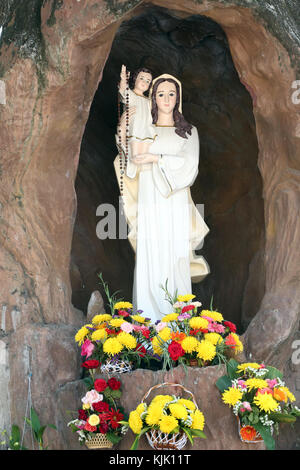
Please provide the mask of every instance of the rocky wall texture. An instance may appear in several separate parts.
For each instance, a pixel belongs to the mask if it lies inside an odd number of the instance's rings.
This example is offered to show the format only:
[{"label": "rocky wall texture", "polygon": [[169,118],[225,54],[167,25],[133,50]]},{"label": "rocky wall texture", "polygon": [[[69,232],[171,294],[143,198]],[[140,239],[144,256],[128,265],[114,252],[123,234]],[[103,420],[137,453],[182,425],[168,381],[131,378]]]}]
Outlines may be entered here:
[{"label": "rocky wall texture", "polygon": [[[7,406],[1,410],[1,426],[8,428],[12,422],[22,425],[26,405],[29,363],[32,376],[33,401],[43,421],[54,422],[62,433],[63,392],[69,397],[68,408],[77,407],[79,388],[71,388],[80,378],[79,358],[73,342],[74,331],[85,321],[85,313],[72,305],[72,288],[70,280],[71,247],[77,207],[75,186],[81,143],[93,98],[99,85],[115,34],[122,21],[139,13],[147,4],[136,1],[103,0],[96,3],[86,0],[30,0],[26,2],[3,0],[0,7],[0,23],[3,27],[0,46],[0,71],[1,93],[0,116],[0,160],[1,168],[0,209],[1,335],[0,339],[1,399]],[[259,151],[257,163],[262,179],[265,233],[263,262],[265,274],[264,296],[244,335],[247,356],[288,370],[293,393],[299,381],[299,366],[289,364],[299,322],[300,289],[299,228],[299,166],[299,103],[293,98],[295,91],[293,85],[299,76],[299,32],[297,28],[297,1],[196,0],[184,1],[156,0],[148,4],[174,10],[178,16],[205,15],[220,25],[226,35],[234,64],[240,80],[251,95]],[[295,442],[288,436],[282,446],[292,447]],[[47,438],[58,446],[61,439],[54,441],[50,430]],[[249,268],[255,273],[255,263]]]}]

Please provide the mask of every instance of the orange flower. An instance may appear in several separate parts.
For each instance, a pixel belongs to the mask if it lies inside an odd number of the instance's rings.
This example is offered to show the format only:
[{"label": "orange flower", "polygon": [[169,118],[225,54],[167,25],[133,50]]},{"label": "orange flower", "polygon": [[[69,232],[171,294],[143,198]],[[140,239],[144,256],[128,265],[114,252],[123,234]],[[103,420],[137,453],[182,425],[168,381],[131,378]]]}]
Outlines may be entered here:
[{"label": "orange flower", "polygon": [[186,335],[184,332],[172,332],[171,334],[171,338],[172,340],[177,342],[180,343],[185,339]]},{"label": "orange flower", "polygon": [[256,431],[252,426],[248,425],[243,427],[242,427],[240,431],[240,434],[243,440],[252,441],[255,439],[256,435]]},{"label": "orange flower", "polygon": [[273,397],[278,401],[287,401],[287,396],[285,392],[283,390],[274,388],[273,393]]}]

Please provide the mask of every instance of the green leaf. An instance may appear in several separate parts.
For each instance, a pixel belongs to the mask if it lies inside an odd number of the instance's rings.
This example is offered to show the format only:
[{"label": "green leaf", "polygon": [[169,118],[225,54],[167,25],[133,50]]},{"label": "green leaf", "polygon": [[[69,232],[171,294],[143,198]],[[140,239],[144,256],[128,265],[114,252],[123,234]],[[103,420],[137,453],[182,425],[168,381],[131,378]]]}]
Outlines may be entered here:
[{"label": "green leaf", "polygon": [[32,428],[34,431],[34,432],[38,433],[38,432],[41,427],[41,425],[37,414],[33,407],[31,407],[31,420]]},{"label": "green leaf", "polygon": [[227,372],[230,379],[234,379],[238,377],[237,368],[239,365],[239,364],[236,360],[231,358],[227,363],[226,366]]},{"label": "green leaf", "polygon": [[276,422],[294,423],[296,421],[296,417],[294,415],[286,413],[274,412],[273,412],[269,414],[270,418],[271,419]]},{"label": "green leaf", "polygon": [[119,399],[121,397],[122,393],[120,390],[114,390],[111,392],[111,396],[116,399]]},{"label": "green leaf", "polygon": [[16,442],[20,442],[21,437],[20,436],[20,430],[18,426],[16,425],[12,425],[11,432],[11,437],[10,435],[11,441]]},{"label": "green leaf", "polygon": [[256,423],[258,424],[253,424],[253,426],[260,434],[268,450],[274,450],[275,448],[275,442],[269,429],[261,423]]},{"label": "green leaf", "polygon": [[206,436],[204,432],[200,430],[192,429],[191,432],[192,432],[192,436],[195,437],[200,437],[206,439]]},{"label": "green leaf", "polygon": [[220,391],[222,393],[230,387],[231,387],[231,379],[227,376],[222,376],[217,380],[216,385],[217,387]]},{"label": "green leaf", "polygon": [[136,450],[138,449],[139,439],[140,435],[137,435],[130,449],[131,450]]},{"label": "green leaf", "polygon": [[192,445],[194,444],[193,436],[190,428],[183,427],[183,430],[186,434]]},{"label": "green leaf", "polygon": [[270,366],[268,366],[265,368],[269,371],[268,372],[264,378],[273,379],[278,377],[282,379],[283,378],[283,374],[279,370],[274,367]]},{"label": "green leaf", "polygon": [[117,435],[111,431],[108,431],[106,435],[109,440],[114,444],[116,444],[121,440],[122,436]]}]

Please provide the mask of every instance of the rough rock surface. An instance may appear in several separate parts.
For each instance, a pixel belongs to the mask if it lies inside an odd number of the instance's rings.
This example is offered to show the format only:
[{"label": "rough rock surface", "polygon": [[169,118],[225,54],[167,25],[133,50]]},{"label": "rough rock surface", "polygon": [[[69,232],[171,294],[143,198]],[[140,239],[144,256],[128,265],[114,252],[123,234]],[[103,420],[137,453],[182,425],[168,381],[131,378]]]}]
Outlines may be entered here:
[{"label": "rough rock surface", "polygon": [[[113,1],[29,0],[23,3],[16,0],[3,0],[0,7],[0,22],[3,26],[0,48],[1,56],[0,77],[1,83],[0,126],[1,176],[0,203],[1,333],[0,346],[1,394],[7,406],[1,413],[1,426],[8,429],[11,423],[23,424],[27,395],[27,345],[31,347],[35,359],[32,363],[33,401],[43,421],[58,423],[61,419],[61,408],[77,406],[75,395],[67,385],[80,379],[79,359],[74,348],[72,332],[85,321],[85,314],[72,306],[72,288],[70,279],[71,249],[77,204],[75,186],[81,142],[93,98],[100,82],[116,31],[123,20],[135,15],[139,0]],[[265,274],[264,295],[259,306],[254,303],[254,312],[247,306],[247,318],[253,318],[244,335],[247,356],[283,367],[288,371],[299,321],[300,288],[299,154],[299,107],[296,82],[300,68],[297,20],[298,4],[296,0],[281,1],[237,0],[204,1],[154,0],[156,5],[174,10],[184,17],[194,14],[207,16],[219,24],[226,34],[234,64],[240,79],[251,95],[259,151],[257,163],[262,177],[265,233],[261,254],[251,262],[250,270],[254,274],[262,261]],[[299,365],[293,364],[294,370],[289,369],[288,376],[293,387],[299,387]],[[57,398],[63,390],[73,398],[73,402],[57,405]],[[248,294],[258,295],[257,286],[249,283],[246,287]],[[282,446],[291,447],[296,440],[288,436]],[[115,253],[113,271],[119,270]],[[234,276],[239,277],[241,272],[234,270]],[[77,270],[77,283],[82,278]]]}]

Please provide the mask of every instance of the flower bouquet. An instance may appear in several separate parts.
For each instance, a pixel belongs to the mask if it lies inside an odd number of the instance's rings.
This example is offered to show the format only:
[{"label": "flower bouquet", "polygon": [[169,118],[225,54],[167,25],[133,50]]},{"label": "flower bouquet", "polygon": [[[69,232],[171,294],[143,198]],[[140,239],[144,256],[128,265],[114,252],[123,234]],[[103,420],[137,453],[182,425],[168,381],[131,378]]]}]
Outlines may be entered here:
[{"label": "flower bouquet", "polygon": [[142,310],[138,310],[134,316],[133,311],[133,305],[129,302],[117,299],[117,293],[110,294],[107,283],[103,282],[102,273],[99,276],[103,285],[108,301],[108,309],[111,313],[106,313],[95,315],[90,324],[87,324],[78,330],[75,336],[75,340],[81,348],[81,355],[91,359],[99,360],[101,367],[101,372],[105,372],[109,374],[128,372],[135,368],[149,366],[151,359],[158,360],[152,351],[150,339],[155,333],[153,327],[150,323],[150,319],[141,315]]},{"label": "flower bouquet", "polygon": [[273,437],[274,431],[279,434],[279,423],[294,423],[300,414],[300,409],[292,405],[295,400],[294,396],[286,386],[281,372],[273,367],[257,363],[245,363],[239,364],[232,358],[227,365],[227,374],[219,379],[216,384],[222,394],[222,398],[223,402],[233,408],[233,412],[238,420],[240,439],[248,443],[254,443],[264,440],[267,449],[275,449],[275,442]]},{"label": "flower bouquet", "polygon": [[211,310],[200,309],[202,304],[198,301],[194,301],[195,295],[188,294],[186,295],[179,295],[174,298],[168,297],[173,308],[174,312],[167,315],[159,322],[155,324],[156,334],[152,339],[152,343],[153,351],[161,357],[163,361],[163,369],[170,368],[180,364],[201,367],[227,361],[232,352],[236,354],[243,351],[243,345],[236,333],[236,326],[231,322],[225,321],[221,313]]},{"label": "flower bouquet", "polygon": [[[195,437],[207,438],[203,431],[205,421],[203,413],[199,410],[192,393],[187,390],[180,384],[164,383],[153,387],[149,390],[135,410],[131,411],[129,417],[128,421],[120,421],[123,425],[130,428],[136,436],[136,437],[130,450],[137,450],[140,437],[145,433],[149,443],[153,449],[161,450],[166,449],[181,450],[185,445],[188,438],[193,445]],[[180,387],[186,392],[192,395],[192,400],[179,397],[172,395],[156,395],[148,406],[144,401],[152,391],[163,386],[169,386]]]},{"label": "flower bouquet", "polygon": [[89,449],[110,448],[121,440],[127,429],[119,423],[125,418],[124,410],[116,405],[121,396],[121,382],[113,377],[106,381],[103,379],[98,379],[94,380],[94,370],[90,361],[89,367],[91,373],[92,380],[86,380],[85,382],[88,387],[88,391],[82,399],[82,405],[78,412],[78,417],[68,423],[69,427],[78,434],[80,444],[86,444]]}]

